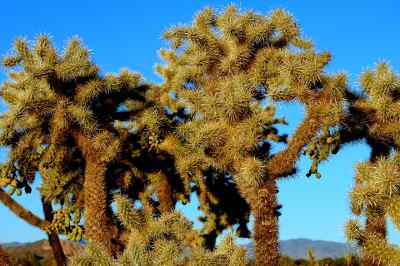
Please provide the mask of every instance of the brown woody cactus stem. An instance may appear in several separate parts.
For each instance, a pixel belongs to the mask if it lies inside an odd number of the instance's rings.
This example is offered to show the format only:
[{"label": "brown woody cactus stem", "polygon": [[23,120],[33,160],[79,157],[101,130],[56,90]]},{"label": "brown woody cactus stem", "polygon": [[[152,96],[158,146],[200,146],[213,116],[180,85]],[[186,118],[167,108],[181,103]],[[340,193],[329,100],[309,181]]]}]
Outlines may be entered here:
[{"label": "brown woody cactus stem", "polygon": [[366,226],[366,230],[369,232],[376,234],[379,238],[384,239],[386,239],[387,232],[386,231],[386,220],[384,216],[383,215],[381,216],[369,216],[367,217]]},{"label": "brown woody cactus stem", "polygon": [[167,176],[163,173],[160,171],[158,177],[159,175],[159,183],[156,187],[156,193],[160,203],[160,208],[161,212],[168,212],[174,209],[175,204],[173,199],[172,190],[170,183]]},{"label": "brown woody cactus stem", "polygon": [[[368,234],[372,234],[377,236],[382,240],[386,239],[387,235],[386,228],[386,219],[384,215],[375,215],[367,214],[366,221],[366,230]],[[367,266],[381,266],[382,264],[378,261],[368,256],[363,256],[362,261],[362,265]],[[384,210],[380,210],[378,211],[382,211]]]},{"label": "brown woody cactus stem", "polygon": [[[7,193],[0,189],[0,201],[8,208],[17,216],[25,221],[31,225],[43,230],[44,230],[49,226],[52,219],[51,208],[49,210],[49,203],[42,202],[45,215],[45,221],[23,207],[17,202]],[[48,234],[50,244],[53,250],[54,255],[58,266],[65,265],[66,259],[64,254],[60,243],[57,234],[52,232]],[[1,250],[0,252],[0,265],[6,265],[8,264],[3,264]]]},{"label": "brown woody cactus stem", "polygon": [[[383,208],[379,207],[378,209],[367,212],[366,219],[366,231],[370,234],[378,236],[381,239],[387,239],[387,230],[386,219]],[[374,143],[371,143],[372,150],[371,153],[370,162],[376,162],[379,157],[388,155],[390,151],[388,148],[383,145],[378,145]],[[368,256],[364,256],[362,259],[363,265],[368,266],[380,266],[381,264],[380,262],[373,259]],[[377,215],[377,213],[382,213],[381,215]]]},{"label": "brown woody cactus stem", "polygon": [[[65,266],[66,264],[66,257],[63,250],[60,240],[57,233],[55,232],[48,232],[47,234],[49,243],[52,249],[53,253],[57,266]],[[41,200],[44,214],[46,221],[52,222],[53,218],[53,211],[51,203],[46,201],[43,197]]]},{"label": "brown woody cactus stem", "polygon": [[114,254],[115,252],[112,246],[112,240],[113,236],[112,231],[112,222],[108,210],[108,205],[105,175],[105,165],[92,157],[88,157],[86,161],[85,171],[84,192],[84,197],[85,205],[84,209],[85,225],[85,235],[87,239],[102,245],[109,254]]},{"label": "brown woody cactus stem", "polygon": [[286,149],[275,155],[268,163],[268,174],[273,177],[278,178],[285,177],[292,174],[296,163],[299,157],[304,146],[308,144],[321,128],[322,127],[321,118],[311,108],[306,116],[304,120],[301,124],[296,130],[293,136],[289,141]]},{"label": "brown woody cactus stem", "polygon": [[23,207],[10,196],[10,195],[0,188],[0,201],[17,216],[33,226],[42,229],[42,230],[46,228],[50,223],[40,218],[28,210]]},{"label": "brown woody cactus stem", "polygon": [[292,172],[303,148],[315,135],[320,129],[322,125],[320,119],[317,114],[310,109],[304,121],[297,129],[293,136],[290,140],[286,149],[272,158],[268,165],[268,173],[271,177],[258,189],[256,202],[252,204],[255,217],[254,240],[255,244],[256,266],[267,265],[278,265],[279,255],[279,229],[278,218],[276,212],[276,207],[278,206],[277,197],[277,190],[276,179],[290,175]]},{"label": "brown woody cactus stem", "polygon": [[115,255],[117,251],[117,247],[113,243],[114,234],[113,231],[114,225],[111,218],[111,212],[108,199],[106,179],[106,164],[99,159],[101,152],[96,149],[91,139],[80,132],[76,133],[73,135],[78,146],[82,150],[85,161],[85,169],[84,174],[85,178],[84,183],[84,206],[85,228],[85,236],[88,240],[96,243],[104,247],[105,251],[110,255]]},{"label": "brown woody cactus stem", "polygon": [[262,188],[257,191],[257,203],[252,204],[255,221],[254,232],[255,251],[256,261],[256,266],[260,266],[269,265],[273,266],[278,265],[279,255],[279,245],[278,241],[279,237],[278,222],[278,218],[275,211],[277,206],[277,195],[276,193],[277,189],[275,180],[271,180],[266,182]]}]

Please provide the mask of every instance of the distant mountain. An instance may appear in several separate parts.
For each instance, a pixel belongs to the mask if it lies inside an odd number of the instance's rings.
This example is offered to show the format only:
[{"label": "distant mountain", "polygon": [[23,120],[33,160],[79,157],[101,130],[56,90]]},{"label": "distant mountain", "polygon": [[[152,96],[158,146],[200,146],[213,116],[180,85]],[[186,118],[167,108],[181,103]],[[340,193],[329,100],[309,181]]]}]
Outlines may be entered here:
[{"label": "distant mountain", "polygon": [[[355,253],[355,248],[347,244],[338,242],[303,239],[282,240],[280,243],[281,254],[295,259],[302,258],[307,258],[307,252],[309,248],[313,249],[315,255],[318,259],[326,257],[336,258],[345,256],[349,252]],[[14,242],[1,244],[10,255],[15,255],[20,256],[29,253],[33,253],[45,257],[51,256],[52,252],[47,240],[41,240],[36,242],[24,243]],[[78,243],[66,240],[62,240],[62,245],[67,256],[79,254],[83,250],[83,245]],[[254,257],[253,244],[248,244],[247,247],[249,256]]]},{"label": "distant mountain", "polygon": [[0,243],[0,245],[4,247],[4,248],[11,247],[15,247],[24,245],[27,243],[13,242],[10,242],[6,243]]},{"label": "distant mountain", "polygon": [[[288,256],[295,259],[302,258],[307,258],[307,252],[309,248],[312,248],[316,257],[319,259],[327,257],[334,258],[342,257],[349,253],[356,253],[356,249],[348,244],[330,241],[326,241],[305,239],[292,239],[280,241],[280,246],[281,254]],[[254,256],[253,244],[252,243],[247,246],[249,256]]]},{"label": "distant mountain", "polygon": [[[5,243],[1,244],[5,251],[11,255],[21,255],[29,253],[33,253],[41,256],[46,257],[52,254],[51,248],[47,240],[40,240],[35,242],[25,243],[13,242],[9,243]],[[78,254],[82,251],[83,247],[81,244],[74,242],[66,240],[61,240],[62,247],[66,255],[69,256]]]}]

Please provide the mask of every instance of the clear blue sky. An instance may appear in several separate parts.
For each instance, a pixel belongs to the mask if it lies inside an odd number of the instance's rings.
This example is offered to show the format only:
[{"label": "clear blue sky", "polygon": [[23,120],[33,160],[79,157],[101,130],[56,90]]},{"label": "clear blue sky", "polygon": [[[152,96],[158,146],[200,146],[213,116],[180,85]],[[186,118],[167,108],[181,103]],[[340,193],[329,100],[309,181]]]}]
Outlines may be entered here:
[{"label": "clear blue sky", "polygon": [[[160,61],[156,50],[166,45],[160,38],[163,31],[178,23],[189,23],[196,12],[208,5],[221,9],[228,4],[233,3],[243,9],[251,9],[267,14],[272,8],[283,7],[292,13],[301,26],[303,33],[314,41],[318,50],[326,50],[332,52],[333,60],[328,69],[332,72],[346,70],[352,86],[356,89],[359,72],[383,59],[388,60],[395,69],[400,71],[400,46],[399,23],[400,2],[394,0],[366,1],[357,0],[353,1],[271,1],[205,1],[201,0],[161,1],[127,1],[77,0],[63,1],[38,0],[34,1],[3,1],[0,19],[0,56],[9,53],[14,38],[21,36],[33,39],[37,33],[46,33],[51,35],[58,48],[62,48],[68,38],[78,35],[93,52],[93,58],[104,72],[117,72],[122,66],[141,72],[147,80],[159,82],[159,78],[154,74],[153,66]],[[283,206],[283,214],[280,220],[280,239],[297,238],[301,237],[314,239],[344,241],[343,224],[351,216],[348,200],[348,194],[353,183],[354,163],[369,158],[369,150],[363,143],[347,147],[320,168],[323,176],[322,180],[308,179],[304,176],[309,163],[304,157],[299,164],[300,172],[296,177],[281,182],[279,199]],[[46,237],[43,233],[18,219],[0,204],[0,242],[21,241],[31,241]],[[279,106],[279,114],[286,116],[290,124],[284,131],[290,132],[301,120],[303,114],[300,106]],[[38,193],[34,192],[31,196],[17,198],[26,206],[41,216]],[[196,213],[194,206],[183,210],[192,219]],[[400,238],[390,228],[390,237],[393,242],[400,243]],[[5,79],[4,71],[0,70],[0,82]],[[3,161],[7,156],[3,151],[0,156]]]}]

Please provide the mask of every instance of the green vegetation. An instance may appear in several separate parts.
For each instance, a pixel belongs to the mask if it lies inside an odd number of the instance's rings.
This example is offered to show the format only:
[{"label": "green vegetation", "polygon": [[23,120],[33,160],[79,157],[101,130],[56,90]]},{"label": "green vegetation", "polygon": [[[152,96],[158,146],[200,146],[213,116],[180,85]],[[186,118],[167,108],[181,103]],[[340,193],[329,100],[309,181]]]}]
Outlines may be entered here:
[{"label": "green vegetation", "polygon": [[[77,39],[70,40],[63,52],[58,53],[47,36],[40,35],[32,46],[24,38],[15,41],[13,54],[4,57],[3,64],[10,77],[1,85],[1,96],[9,109],[0,117],[0,145],[10,149],[8,161],[0,166],[0,201],[21,219],[47,233],[54,258],[42,258],[36,253],[14,256],[11,263],[22,265],[104,265],[219,265],[223,266],[252,265],[260,266],[271,265],[362,265],[400,265],[400,251],[386,240],[386,220],[391,219],[400,230],[400,175],[398,150],[400,143],[400,78],[384,63],[361,75],[362,93],[351,91],[343,73],[329,74],[325,70],[331,56],[326,52],[318,53],[311,42],[301,36],[299,27],[291,16],[283,10],[274,10],[267,16],[251,12],[239,12],[233,5],[218,13],[208,7],[198,14],[191,25],[174,27],[163,34],[171,47],[159,50],[164,63],[155,69],[163,79],[162,84],[145,84],[140,74],[124,69],[117,75],[103,73],[91,59],[89,50]],[[277,181],[295,175],[298,159],[303,153],[313,161],[307,176],[321,177],[317,165],[340,151],[343,145],[364,139],[371,148],[370,161],[358,164],[354,188],[350,194],[352,213],[365,219],[365,225],[353,219],[347,226],[348,238],[359,246],[361,258],[317,259],[311,249],[308,260],[293,260],[279,254],[279,234],[278,219],[281,207],[277,200]],[[287,122],[275,114],[276,104],[298,102],[305,107],[305,118],[289,137],[278,132],[277,126]],[[40,191],[45,219],[41,219],[16,201],[13,197],[32,192],[32,183],[39,174],[41,178]],[[176,203],[189,204],[192,193],[199,197],[203,227],[198,231],[175,209]],[[255,261],[249,261],[245,249],[235,244],[232,234],[216,245],[216,239],[227,228],[241,236],[254,239]],[[58,235],[64,235],[71,241],[88,240],[85,251],[67,260]],[[283,143],[286,147],[277,153],[271,153],[273,143]],[[0,263],[6,265],[10,258],[0,249]],[[253,232],[247,226],[250,214],[255,217]],[[111,207],[115,202],[117,211]]]}]

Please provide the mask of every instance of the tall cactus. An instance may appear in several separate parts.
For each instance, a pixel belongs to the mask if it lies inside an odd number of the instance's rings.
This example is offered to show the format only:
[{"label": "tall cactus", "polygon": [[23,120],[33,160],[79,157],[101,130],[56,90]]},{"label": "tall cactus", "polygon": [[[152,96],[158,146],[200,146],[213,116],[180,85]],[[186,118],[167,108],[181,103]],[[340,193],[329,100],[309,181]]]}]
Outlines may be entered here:
[{"label": "tall cactus", "polygon": [[[370,219],[377,217],[384,220],[391,219],[395,225],[396,229],[400,230],[400,214],[398,206],[400,206],[400,193],[398,188],[400,184],[400,156],[397,152],[391,156],[386,158],[382,157],[375,162],[365,162],[357,165],[357,171],[356,184],[351,194],[352,211],[359,216],[364,216]],[[396,265],[400,264],[400,249],[390,245],[385,237],[382,237],[381,231],[371,230],[367,223],[364,227],[356,220],[350,220],[347,226],[347,234],[349,239],[355,241],[359,244],[365,265],[379,265],[383,266]]]},{"label": "tall cactus", "polygon": [[[211,168],[226,172],[232,176],[239,190],[250,204],[255,220],[254,236],[257,265],[277,265],[279,256],[278,245],[278,225],[279,205],[276,197],[277,191],[276,180],[295,173],[295,165],[304,146],[309,143],[324,125],[334,124],[340,119],[342,110],[341,106],[346,79],[343,75],[329,76],[323,73],[323,69],[330,59],[329,53],[318,54],[314,51],[311,43],[300,36],[299,28],[290,15],[282,10],[275,10],[267,17],[250,12],[239,13],[234,6],[230,6],[220,14],[216,14],[212,9],[205,9],[198,14],[192,25],[176,27],[165,33],[165,38],[171,42],[171,50],[161,50],[161,56],[166,62],[166,66],[158,66],[157,70],[164,78],[163,88],[165,95],[161,99],[173,112],[186,107],[192,118],[177,127],[176,133],[167,138],[160,144],[161,148],[175,156],[178,170],[184,175],[188,175],[201,185],[204,179],[203,172]],[[274,101],[298,101],[306,106],[306,115],[304,120],[288,141],[286,149],[276,154],[270,155],[270,141],[286,142],[285,136],[278,135],[275,125],[285,122],[281,119],[276,119],[273,104],[266,104],[268,97]]]},{"label": "tall cactus", "polygon": [[398,265],[399,252],[386,241],[386,221],[389,217],[394,223],[397,229],[400,229],[398,207],[400,203],[399,199],[400,165],[398,150],[400,142],[400,130],[398,126],[400,119],[399,99],[400,85],[400,77],[393,72],[387,64],[383,63],[377,66],[376,70],[367,70],[361,77],[361,85],[365,93],[365,97],[355,102],[354,106],[368,114],[369,119],[367,140],[372,149],[371,158],[368,162],[358,164],[354,188],[350,195],[352,210],[354,214],[366,217],[366,223],[363,227],[353,220],[348,223],[348,235],[350,239],[358,241],[362,252],[365,265]]},{"label": "tall cactus", "polygon": [[[175,115],[167,114],[157,103],[159,91],[141,83],[139,75],[123,69],[118,76],[112,74],[100,75],[97,66],[91,61],[89,51],[76,39],[71,40],[62,54],[57,54],[48,37],[40,35],[32,47],[23,38],[16,41],[14,54],[4,58],[3,64],[9,72],[10,78],[3,83],[1,94],[9,109],[1,118],[1,145],[10,147],[9,160],[1,166],[0,189],[0,200],[19,217],[51,234],[65,234],[70,240],[79,240],[82,236],[106,246],[109,254],[116,254],[124,245],[124,229],[112,220],[109,191],[118,191],[134,200],[142,201],[143,205],[149,204],[158,212],[167,212],[173,209],[177,201],[187,202],[193,189],[189,180],[180,177],[174,167],[174,158],[157,148],[159,143],[174,124]],[[225,175],[220,175],[209,187],[214,189],[212,198],[224,201],[226,194],[232,195],[230,199],[243,209],[241,210],[219,206],[214,202],[208,205],[212,207],[205,217],[218,217],[218,230],[204,233],[212,248],[219,233],[229,225],[240,223],[241,230],[245,236],[249,213],[247,204],[238,194],[236,189]],[[41,175],[40,191],[45,204],[59,203],[63,208],[54,210],[53,221],[44,221],[17,203],[11,196],[15,194],[30,193],[36,172]],[[82,226],[82,213],[85,218]]]},{"label": "tall cactus", "polygon": [[[382,171],[386,160],[395,160],[391,157],[399,149],[399,131],[398,127],[399,119],[399,102],[398,97],[400,85],[399,77],[394,73],[386,63],[380,63],[375,70],[369,70],[362,74],[360,80],[362,93],[356,93],[349,90],[346,93],[347,109],[343,117],[334,130],[327,131],[321,136],[315,139],[307,148],[306,152],[313,160],[314,170],[310,169],[309,174],[318,173],[317,166],[320,161],[327,159],[331,152],[336,153],[346,144],[364,139],[371,149],[369,161],[359,165],[355,182],[354,190],[350,194],[353,214],[366,217],[365,227],[356,227],[354,222],[350,222],[349,229],[362,230],[367,235],[373,235],[386,243],[386,221],[389,214],[386,209],[387,203],[377,201],[384,189],[391,189],[385,186],[385,178],[388,183],[391,178],[396,179],[396,173],[382,172],[372,170],[380,166]],[[358,242],[364,255],[363,260],[363,265],[374,266],[381,265],[379,261],[372,258],[364,248],[363,240]],[[350,239],[354,239],[358,232],[350,235]]]},{"label": "tall cactus", "polygon": [[[8,107],[8,111],[1,117],[1,144],[11,147],[9,162],[5,165],[2,178],[4,182],[19,194],[22,187],[28,192],[36,171],[42,171],[45,182],[43,184],[42,193],[48,192],[47,197],[53,200],[70,201],[72,205],[82,203],[76,200],[82,197],[84,204],[85,224],[87,237],[105,246],[111,255],[114,251],[112,240],[115,235],[110,206],[106,176],[107,165],[117,157],[120,150],[121,137],[112,127],[112,123],[120,113],[118,108],[123,101],[130,99],[142,99],[143,89],[139,75],[123,70],[119,76],[110,75],[100,76],[98,67],[91,61],[89,51],[76,39],[71,40],[63,53],[58,54],[47,36],[39,36],[32,47],[24,39],[16,39],[14,53],[4,58],[4,66],[8,69],[10,78],[3,83],[1,94]],[[83,196],[81,192],[79,185],[83,185]],[[47,186],[58,187],[59,191]]]}]

